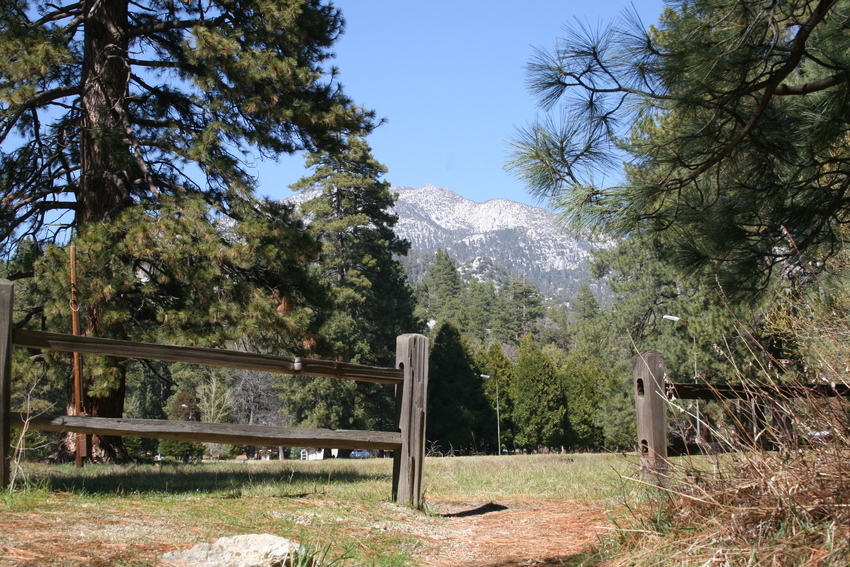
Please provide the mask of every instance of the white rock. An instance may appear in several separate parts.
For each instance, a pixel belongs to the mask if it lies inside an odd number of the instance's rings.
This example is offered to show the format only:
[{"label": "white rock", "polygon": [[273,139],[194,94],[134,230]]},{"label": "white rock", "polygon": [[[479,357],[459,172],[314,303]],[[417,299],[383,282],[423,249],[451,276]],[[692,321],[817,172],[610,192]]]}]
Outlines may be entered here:
[{"label": "white rock", "polygon": [[220,538],[212,544],[204,543],[187,550],[167,553],[160,558],[164,563],[176,567],[286,567],[292,565],[292,558],[298,550],[298,545],[284,538],[268,534],[252,534]]}]

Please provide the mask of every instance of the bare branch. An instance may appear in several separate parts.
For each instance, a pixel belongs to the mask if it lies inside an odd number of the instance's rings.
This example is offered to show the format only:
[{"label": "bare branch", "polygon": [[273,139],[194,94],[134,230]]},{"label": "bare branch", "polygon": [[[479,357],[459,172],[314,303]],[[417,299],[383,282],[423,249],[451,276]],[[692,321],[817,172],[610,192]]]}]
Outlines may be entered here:
[{"label": "bare branch", "polygon": [[80,16],[82,13],[82,3],[79,2],[65,6],[62,6],[51,12],[47,13],[38,20],[34,21],[29,24],[29,28],[38,28],[50,22],[58,21],[69,17]]},{"label": "bare branch", "polygon": [[847,82],[847,76],[837,74],[826,78],[801,85],[781,85],[773,92],[777,96],[790,96],[788,95],[800,96],[828,89]]}]

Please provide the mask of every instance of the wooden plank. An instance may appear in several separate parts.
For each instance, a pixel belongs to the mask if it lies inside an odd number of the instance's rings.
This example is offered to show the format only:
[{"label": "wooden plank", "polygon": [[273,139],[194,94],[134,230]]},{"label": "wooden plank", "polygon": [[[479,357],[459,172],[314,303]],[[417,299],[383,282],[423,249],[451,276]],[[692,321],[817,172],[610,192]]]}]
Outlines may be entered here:
[{"label": "wooden plank", "polygon": [[850,387],[843,384],[832,385],[826,384],[798,385],[752,386],[730,385],[684,384],[676,384],[667,384],[666,393],[669,398],[676,399],[703,399],[708,400],[731,399],[740,399],[758,397],[767,399],[774,398],[820,397],[850,397]]},{"label": "wooden plank", "polygon": [[429,342],[426,336],[415,334],[407,334],[397,337],[397,360],[396,365],[404,371],[404,384],[397,388],[396,400],[398,424],[402,439],[402,447],[394,456],[393,499],[418,508],[422,506],[422,485],[425,450],[425,437],[427,398]]},{"label": "wooden plank", "polygon": [[6,279],[0,279],[0,483],[0,487],[8,487],[11,479],[11,432],[10,428],[11,420],[11,405],[12,355],[12,321],[14,294],[14,284]]},{"label": "wooden plank", "polygon": [[72,335],[17,329],[13,335],[13,345],[22,347],[106,355],[110,356],[180,362],[211,366],[289,374],[329,377],[384,384],[400,384],[403,380],[403,372],[395,368],[376,367],[317,359],[297,358],[219,349],[152,344],[93,337],[77,337]]},{"label": "wooden plank", "polygon": [[[211,423],[184,421],[89,417],[85,416],[44,416],[30,416],[27,427],[35,430],[165,439],[186,441],[220,443],[240,445],[360,449],[396,450],[401,447],[401,434],[397,432],[385,432],[297,428]],[[12,427],[22,428],[26,415],[15,413],[12,417]]]},{"label": "wooden plank", "polygon": [[667,401],[664,388],[664,361],[662,356],[654,351],[645,351],[632,358],[632,366],[637,420],[638,446],[643,474],[646,479],[657,484],[665,484],[668,466],[667,459],[667,450],[666,427]]}]

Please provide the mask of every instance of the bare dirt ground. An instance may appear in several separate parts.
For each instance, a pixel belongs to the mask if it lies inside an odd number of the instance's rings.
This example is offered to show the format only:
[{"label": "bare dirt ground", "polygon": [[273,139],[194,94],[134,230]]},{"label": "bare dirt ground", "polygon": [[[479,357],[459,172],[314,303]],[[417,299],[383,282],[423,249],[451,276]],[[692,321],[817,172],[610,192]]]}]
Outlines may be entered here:
[{"label": "bare dirt ground", "polygon": [[[591,549],[608,527],[604,509],[568,501],[548,501],[535,503],[432,502],[430,516],[399,506],[394,519],[384,524],[383,529],[411,535],[420,541],[413,558],[421,565],[431,567],[496,567],[570,564],[570,560]],[[194,531],[196,538],[214,540],[197,525],[177,525],[166,515],[159,516],[152,510],[125,511],[96,519],[82,515],[70,518],[59,509],[33,513],[8,512],[0,521],[0,567],[41,567],[49,565],[97,567],[115,565],[157,565],[157,559],[162,553],[192,546],[179,542]]]},{"label": "bare dirt ground", "polygon": [[550,565],[561,565],[592,548],[609,526],[603,509],[577,505],[569,501],[550,501],[538,503],[492,503],[473,505],[469,503],[443,503],[440,508],[445,517],[432,535],[424,535],[423,539],[430,540],[430,547],[422,554],[423,564],[438,567],[470,566],[483,567]]}]

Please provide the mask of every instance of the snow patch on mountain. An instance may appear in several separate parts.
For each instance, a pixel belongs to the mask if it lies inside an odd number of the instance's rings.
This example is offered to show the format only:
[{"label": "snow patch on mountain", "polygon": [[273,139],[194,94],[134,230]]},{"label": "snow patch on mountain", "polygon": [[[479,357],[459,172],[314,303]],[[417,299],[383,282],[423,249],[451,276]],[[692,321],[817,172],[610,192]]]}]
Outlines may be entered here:
[{"label": "snow patch on mountain", "polygon": [[[446,188],[438,188],[431,184],[417,188],[393,186],[391,190],[399,195],[394,210],[399,219],[395,227],[396,235],[411,242],[411,257],[431,254],[441,247],[460,263],[481,264],[481,258],[488,258],[497,266],[511,273],[518,279],[525,279],[549,295],[568,297],[574,294],[581,282],[587,281],[587,264],[593,246],[586,241],[571,235],[561,226],[552,212],[545,209],[503,199],[492,199],[480,204],[467,199]],[[311,191],[292,196],[287,201],[298,204],[318,195],[318,191]],[[466,265],[464,271],[480,279],[485,276],[475,275],[476,267]],[[411,259],[402,259],[406,264]]]}]

